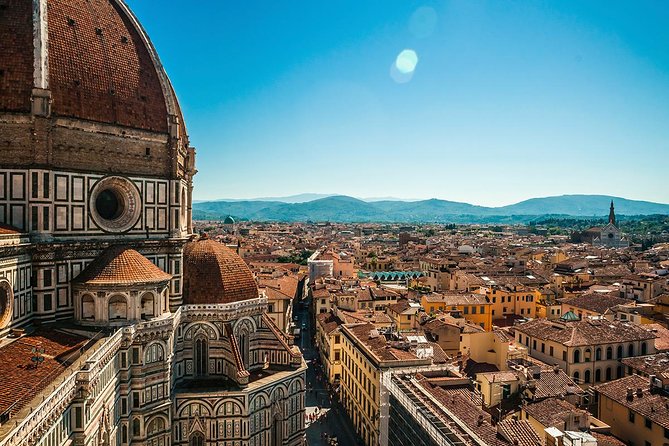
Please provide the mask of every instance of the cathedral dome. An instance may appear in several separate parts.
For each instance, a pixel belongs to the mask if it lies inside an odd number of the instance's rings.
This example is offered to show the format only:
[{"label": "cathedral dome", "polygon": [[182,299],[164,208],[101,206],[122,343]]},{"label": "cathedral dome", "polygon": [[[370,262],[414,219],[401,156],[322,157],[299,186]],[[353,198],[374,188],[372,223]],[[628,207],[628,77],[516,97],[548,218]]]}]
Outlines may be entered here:
[{"label": "cathedral dome", "polygon": [[100,286],[122,286],[142,284],[160,283],[169,281],[172,276],[162,270],[137,251],[123,246],[112,246],[106,250],[86,267],[73,281],[78,284]]},{"label": "cathedral dome", "polygon": [[[159,132],[167,132],[168,114],[166,95],[172,96],[169,85],[163,85],[165,75],[145,34],[127,8],[118,0],[47,0],[47,10],[41,12],[44,29],[44,65],[44,83],[42,87],[51,91],[52,106],[51,113],[56,116],[77,118]],[[0,39],[5,43],[0,50],[0,65],[4,65],[0,91],[0,111],[30,112],[32,90],[35,86],[35,67],[36,63],[34,33],[33,10],[32,1],[10,0],[0,19]]]},{"label": "cathedral dome", "polygon": [[[97,164],[79,165],[83,153],[88,157],[113,154],[104,165],[104,171],[131,173],[159,174],[150,164],[175,173],[178,162],[184,163],[174,152],[188,145],[184,122],[174,91],[151,42],[135,17],[122,0],[46,0],[39,2],[20,0],[7,0],[0,14],[0,103],[0,114],[30,114],[48,118],[54,130],[50,132],[54,154],[50,157],[28,156],[23,148],[17,147],[16,153],[7,153],[7,159],[0,158],[2,165],[50,164],[54,167],[89,170]],[[23,121],[16,120],[0,131],[20,141],[19,136],[30,134],[30,130],[22,126]],[[124,145],[113,138],[126,138]],[[86,132],[73,137],[73,131]],[[113,163],[119,158],[118,169]]]},{"label": "cathedral dome", "polygon": [[203,237],[198,240],[190,242],[184,247],[184,259],[183,304],[209,304],[228,303],[256,298],[260,295],[252,272],[243,260],[234,252],[219,242]]}]

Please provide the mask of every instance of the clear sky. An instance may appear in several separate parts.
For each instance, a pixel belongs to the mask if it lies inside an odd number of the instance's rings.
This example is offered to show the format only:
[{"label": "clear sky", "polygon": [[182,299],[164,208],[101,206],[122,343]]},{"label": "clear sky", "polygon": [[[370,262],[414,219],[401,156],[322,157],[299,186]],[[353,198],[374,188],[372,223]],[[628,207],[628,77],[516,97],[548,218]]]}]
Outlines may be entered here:
[{"label": "clear sky", "polygon": [[440,198],[484,205],[504,205],[532,197],[578,193],[600,193],[667,203],[669,199],[669,8],[668,1],[481,1],[339,0],[333,1],[127,0],[151,37],[179,97],[191,139],[197,150],[196,199],[237,198],[292,195],[305,192],[345,194],[360,197]]}]

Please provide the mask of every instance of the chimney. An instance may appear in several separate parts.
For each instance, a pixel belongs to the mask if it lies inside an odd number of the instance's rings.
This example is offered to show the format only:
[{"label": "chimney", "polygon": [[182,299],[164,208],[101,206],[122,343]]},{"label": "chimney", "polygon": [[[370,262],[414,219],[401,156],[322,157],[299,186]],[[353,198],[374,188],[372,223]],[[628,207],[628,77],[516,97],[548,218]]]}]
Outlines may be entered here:
[{"label": "chimney", "polygon": [[640,398],[643,396],[643,392],[641,388],[637,388],[636,391],[636,395],[639,399]]},{"label": "chimney", "polygon": [[477,421],[477,426],[481,426],[483,423],[483,415],[479,415]]},{"label": "chimney", "polygon": [[633,389],[629,387],[627,389],[627,400],[629,401],[633,400]]}]

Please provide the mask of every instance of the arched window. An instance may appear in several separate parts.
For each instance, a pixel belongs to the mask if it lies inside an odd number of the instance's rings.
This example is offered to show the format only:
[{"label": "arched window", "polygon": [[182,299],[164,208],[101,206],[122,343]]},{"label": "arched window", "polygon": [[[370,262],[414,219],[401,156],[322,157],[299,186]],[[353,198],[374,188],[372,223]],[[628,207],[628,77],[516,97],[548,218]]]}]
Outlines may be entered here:
[{"label": "arched window", "polygon": [[620,364],[617,368],[616,373],[616,377],[618,378],[622,378],[623,376],[623,369],[621,365]]},{"label": "arched window", "polygon": [[145,356],[144,360],[145,364],[155,363],[163,361],[165,356],[164,349],[162,345],[156,342],[157,343],[150,344],[145,350]]},{"label": "arched window", "polygon": [[245,329],[241,329],[239,336],[239,345],[240,353],[244,367],[248,370],[249,366],[249,332]]},{"label": "arched window", "polygon": [[584,356],[585,362],[590,362],[591,360],[591,349],[586,347]]},{"label": "arched window", "polygon": [[154,306],[154,295],[151,293],[145,293],[141,299],[141,319],[147,319],[151,318],[155,315]]},{"label": "arched window", "polygon": [[163,419],[159,417],[155,417],[151,422],[150,421],[147,427],[147,435],[153,435],[164,431],[165,429],[165,423]]},{"label": "arched window", "polygon": [[95,320],[95,303],[94,298],[90,294],[86,294],[82,299],[82,309],[81,316],[83,320]]},{"label": "arched window", "polygon": [[108,309],[109,316],[109,320],[123,320],[127,319],[127,302],[125,297],[120,295],[115,295],[109,300]]},{"label": "arched window", "polygon": [[132,427],[133,437],[138,437],[141,435],[140,420],[137,418],[136,417],[133,421]]},{"label": "arched window", "polygon": [[579,363],[580,361],[580,350],[576,349],[578,350],[574,350],[573,357],[573,362],[575,363]]},{"label": "arched window", "polygon": [[607,367],[606,370],[605,375],[606,381],[610,381],[612,378],[612,371],[611,367]]},{"label": "arched window", "polygon": [[182,226],[186,225],[187,211],[188,204],[187,203],[186,187],[182,186],[181,201],[180,205],[181,215],[181,226]]},{"label": "arched window", "polygon": [[586,370],[584,373],[584,379],[585,383],[590,383],[591,378],[591,374],[590,370]]},{"label": "arched window", "polygon": [[573,374],[573,381],[577,384],[579,384],[580,378],[580,373],[577,371],[576,370]]},{"label": "arched window", "polygon": [[601,368],[600,370],[599,368],[595,370],[595,382],[600,382],[601,380]]},{"label": "arched window", "polygon": [[641,355],[646,355],[647,353],[647,346],[646,342],[642,342],[641,345]]},{"label": "arched window", "polygon": [[622,346],[618,346],[617,349],[617,359],[623,358],[623,348]]},{"label": "arched window", "polygon": [[190,436],[189,441],[189,446],[204,446],[204,435],[200,432],[195,432]]},{"label": "arched window", "polygon": [[613,351],[611,346],[608,346],[606,350],[606,358],[607,360],[611,360],[613,357]]},{"label": "arched window", "polygon": [[601,348],[598,347],[595,352],[595,360],[601,360],[601,355],[602,351]]},{"label": "arched window", "polygon": [[631,343],[628,347],[628,357],[633,357],[634,355],[634,345],[632,344]]},{"label": "arched window", "polygon": [[283,445],[283,424],[279,414],[276,414],[273,421],[271,428],[271,445]]},{"label": "arched window", "polygon": [[194,366],[195,376],[203,376],[207,375],[208,353],[208,342],[207,338],[203,337],[198,337],[194,343]]}]

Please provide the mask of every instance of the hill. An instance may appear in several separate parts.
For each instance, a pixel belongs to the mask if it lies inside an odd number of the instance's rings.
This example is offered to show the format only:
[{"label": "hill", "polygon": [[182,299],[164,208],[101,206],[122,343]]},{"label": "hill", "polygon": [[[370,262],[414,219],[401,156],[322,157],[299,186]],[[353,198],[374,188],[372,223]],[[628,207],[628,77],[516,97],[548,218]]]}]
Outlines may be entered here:
[{"label": "hill", "polygon": [[197,202],[193,204],[194,218],[200,220],[221,220],[230,215],[238,219],[260,221],[322,221],[345,222],[400,222],[469,223],[523,223],[545,216],[582,217],[607,217],[610,201],[614,201],[617,215],[669,215],[669,205],[602,195],[569,195],[529,199],[512,205],[497,207],[488,207],[444,200],[434,199],[407,202],[389,200],[369,202],[346,196],[336,195],[299,203],[287,203],[279,201],[217,201]]}]

